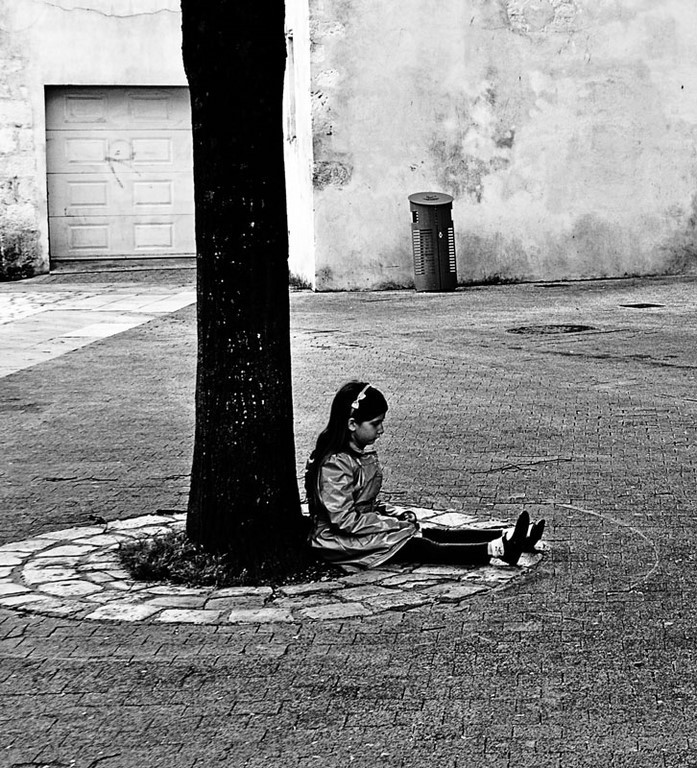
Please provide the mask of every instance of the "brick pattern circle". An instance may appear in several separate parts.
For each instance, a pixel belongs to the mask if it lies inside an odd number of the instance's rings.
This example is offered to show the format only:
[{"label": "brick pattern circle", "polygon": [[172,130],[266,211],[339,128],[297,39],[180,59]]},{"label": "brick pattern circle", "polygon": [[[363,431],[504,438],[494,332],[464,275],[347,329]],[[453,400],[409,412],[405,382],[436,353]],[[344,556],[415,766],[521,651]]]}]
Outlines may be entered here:
[{"label": "brick pattern circle", "polygon": [[[279,587],[186,587],[166,583],[134,581],[119,563],[119,544],[184,528],[185,514],[162,515],[149,515],[86,527],[75,527],[0,546],[0,607],[83,620],[204,624],[294,622],[367,616],[390,610],[403,611],[435,603],[459,603],[473,595],[504,586],[539,563],[543,552],[523,555],[517,568],[493,559],[487,567],[390,565],[330,580]],[[503,524],[499,521],[478,521],[462,513],[417,509],[416,513],[422,524],[438,527]]]}]

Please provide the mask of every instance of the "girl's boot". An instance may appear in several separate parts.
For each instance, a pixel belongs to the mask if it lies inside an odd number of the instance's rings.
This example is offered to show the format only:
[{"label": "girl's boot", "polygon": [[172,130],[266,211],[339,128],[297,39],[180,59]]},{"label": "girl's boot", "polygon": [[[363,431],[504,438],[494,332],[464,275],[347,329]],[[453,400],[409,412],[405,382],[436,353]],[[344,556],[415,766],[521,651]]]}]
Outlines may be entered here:
[{"label": "girl's boot", "polygon": [[529,515],[527,511],[523,511],[516,522],[512,532],[506,532],[499,538],[492,541],[488,544],[488,554],[492,557],[500,559],[510,565],[516,565],[523,551],[530,525]]}]

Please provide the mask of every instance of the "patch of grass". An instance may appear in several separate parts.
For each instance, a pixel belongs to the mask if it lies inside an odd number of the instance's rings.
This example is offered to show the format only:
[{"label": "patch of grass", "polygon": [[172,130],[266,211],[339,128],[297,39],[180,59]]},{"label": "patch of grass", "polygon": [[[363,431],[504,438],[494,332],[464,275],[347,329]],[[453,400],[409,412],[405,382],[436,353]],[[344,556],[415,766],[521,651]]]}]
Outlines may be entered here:
[{"label": "patch of grass", "polygon": [[312,285],[310,281],[303,277],[289,270],[289,287],[299,290],[303,290],[312,289]]},{"label": "patch of grass", "polygon": [[279,586],[291,584],[330,580],[346,574],[339,568],[316,558],[308,551],[307,555],[282,564],[271,560],[253,568],[242,566],[232,553],[209,553],[199,545],[191,541],[184,532],[171,531],[164,534],[144,539],[137,539],[121,545],[119,551],[121,562],[135,580],[144,581],[160,581],[189,586],[212,586],[218,588],[233,586]]}]

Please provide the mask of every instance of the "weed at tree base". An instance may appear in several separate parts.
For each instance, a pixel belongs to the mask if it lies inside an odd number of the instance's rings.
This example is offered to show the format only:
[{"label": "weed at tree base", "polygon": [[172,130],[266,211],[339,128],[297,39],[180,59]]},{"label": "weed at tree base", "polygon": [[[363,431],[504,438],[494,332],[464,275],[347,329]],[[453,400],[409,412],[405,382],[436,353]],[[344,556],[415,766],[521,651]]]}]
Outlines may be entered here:
[{"label": "weed at tree base", "polygon": [[184,532],[171,531],[164,534],[144,539],[139,539],[119,545],[119,555],[122,563],[134,579],[140,581],[161,581],[190,586],[211,586],[219,588],[233,586],[273,586],[326,580],[345,575],[340,569],[314,557],[308,549],[306,557],[298,557],[282,563],[273,558],[257,564],[242,563],[233,552],[211,553],[189,539]]}]

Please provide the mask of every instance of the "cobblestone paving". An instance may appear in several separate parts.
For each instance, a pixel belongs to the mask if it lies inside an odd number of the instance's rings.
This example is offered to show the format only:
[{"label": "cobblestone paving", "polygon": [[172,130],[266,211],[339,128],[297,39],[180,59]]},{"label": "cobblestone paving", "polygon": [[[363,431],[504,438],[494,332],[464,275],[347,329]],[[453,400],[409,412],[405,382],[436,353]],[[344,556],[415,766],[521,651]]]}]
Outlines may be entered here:
[{"label": "cobblestone paving", "polygon": [[[548,518],[550,550],[524,577],[456,603],[442,602],[348,618],[261,623],[185,623],[85,620],[0,608],[0,765],[93,768],[207,768],[366,767],[694,768],[697,748],[696,480],[697,280],[683,278],[470,288],[449,295],[381,294],[292,295],[298,473],[338,384],[353,376],[371,380],[386,392],[390,405],[381,453],[389,502],[510,521],[523,505]],[[0,542],[10,545],[61,530],[114,523],[184,506],[190,465],[195,334],[193,308],[186,308],[1,379]],[[568,334],[515,334],[514,327],[560,325],[589,325],[595,330]]]}]

